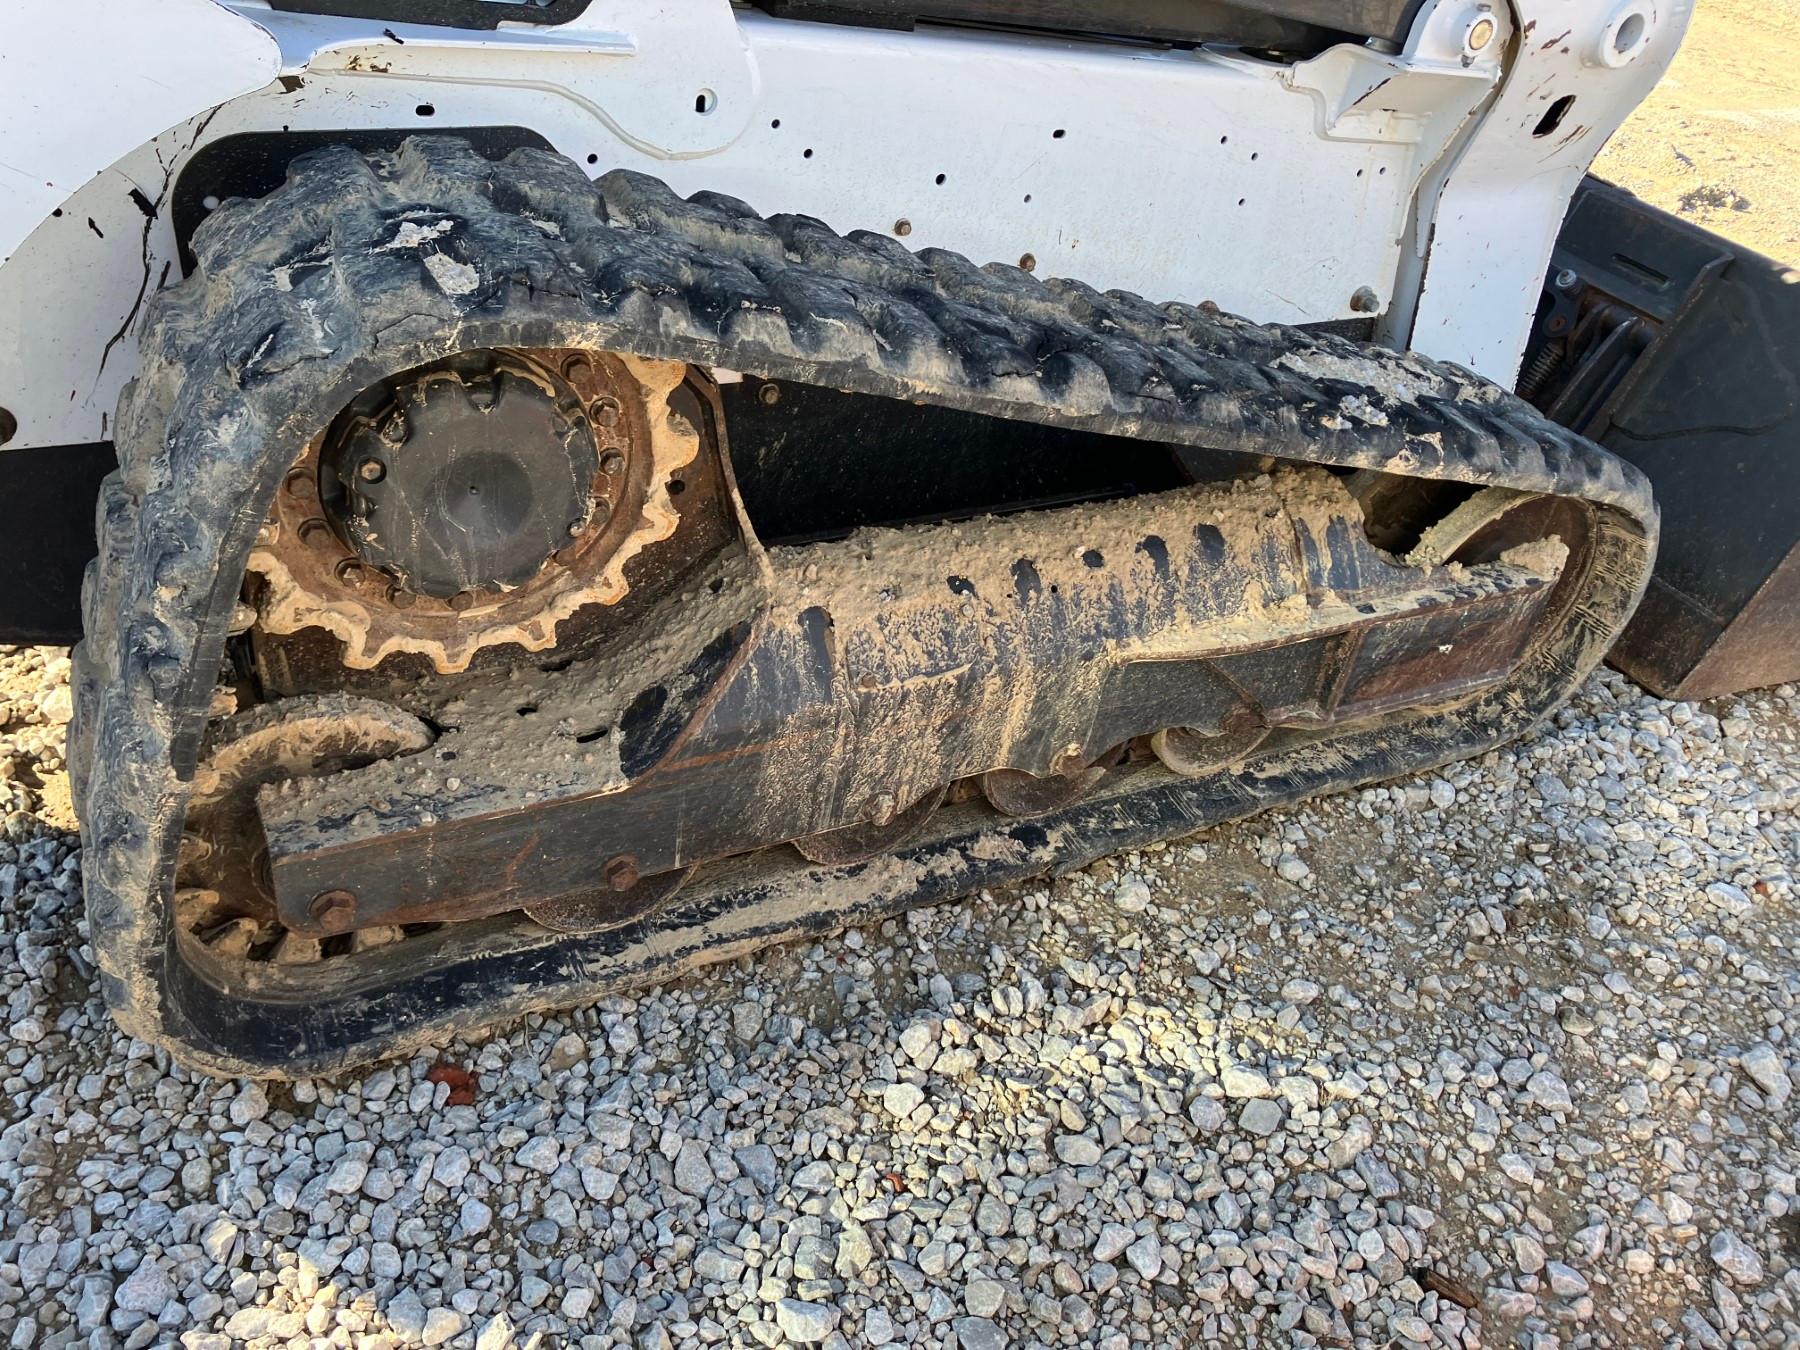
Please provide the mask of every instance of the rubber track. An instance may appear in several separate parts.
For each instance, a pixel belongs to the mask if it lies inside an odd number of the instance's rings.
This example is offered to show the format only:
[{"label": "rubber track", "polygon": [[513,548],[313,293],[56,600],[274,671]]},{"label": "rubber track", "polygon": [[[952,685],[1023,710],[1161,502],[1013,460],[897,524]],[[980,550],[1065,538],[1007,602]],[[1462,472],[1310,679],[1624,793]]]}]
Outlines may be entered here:
[{"label": "rubber track", "polygon": [[[471,346],[589,346],[1118,435],[1579,497],[1596,505],[1603,535],[1580,608],[1518,686],[1403,754],[1380,752],[1293,788],[1250,795],[1241,809],[1470,752],[1518,732],[1563,699],[1598,660],[1634,605],[1648,576],[1657,516],[1640,474],[1467,371],[1303,330],[1254,324],[1200,306],[1161,304],[933,250],[913,254],[882,234],[834,232],[807,216],[760,217],[736,199],[705,192],[683,201],[657,180],[617,171],[593,183],[573,162],[533,149],[490,162],[453,137],[428,137],[383,156],[332,148],[296,159],[284,186],[261,200],[226,202],[195,236],[196,273],[149,304],[142,372],[123,395],[116,430],[122,468],[99,502],[100,556],[83,589],[87,639],[78,650],[71,761],[84,830],[87,902],[106,995],[128,1032],[172,1046],[186,1061],[223,1072],[317,1071],[522,1011],[581,999],[612,978],[577,951],[558,970],[431,1004],[395,995],[315,1045],[237,1043],[196,1023],[181,994],[165,904],[191,776],[247,551],[283,472],[353,393],[387,375]],[[1207,823],[1183,805],[1161,830]]]}]

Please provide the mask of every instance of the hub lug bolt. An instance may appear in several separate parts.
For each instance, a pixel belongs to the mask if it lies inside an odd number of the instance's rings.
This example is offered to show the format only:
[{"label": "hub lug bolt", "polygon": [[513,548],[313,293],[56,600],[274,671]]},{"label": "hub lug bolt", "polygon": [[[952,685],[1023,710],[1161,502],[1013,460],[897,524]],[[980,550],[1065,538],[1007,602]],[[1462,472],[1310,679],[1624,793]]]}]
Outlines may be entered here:
[{"label": "hub lug bolt", "polygon": [[310,903],[309,914],[320,927],[329,934],[338,934],[349,931],[356,924],[357,898],[353,892],[342,889],[331,889],[317,894]]}]

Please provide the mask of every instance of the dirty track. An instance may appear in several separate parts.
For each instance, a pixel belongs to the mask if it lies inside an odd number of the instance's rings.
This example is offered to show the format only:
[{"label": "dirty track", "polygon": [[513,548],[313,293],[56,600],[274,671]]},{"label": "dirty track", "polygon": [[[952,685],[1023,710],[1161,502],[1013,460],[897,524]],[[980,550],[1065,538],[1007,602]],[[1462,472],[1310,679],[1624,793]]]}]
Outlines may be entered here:
[{"label": "dirty track", "polygon": [[[415,137],[394,154],[365,157],[340,147],[302,157],[277,193],[215,211],[195,237],[196,274],[155,298],[145,334],[145,369],[120,405],[120,474],[103,489],[101,566],[83,598],[88,639],[77,652],[73,764],[92,856],[88,889],[102,976],[125,1024],[221,1071],[326,1069],[509,1014],[576,1002],[618,982],[611,954],[570,941],[469,977],[442,964],[392,980],[392,992],[248,1009],[169,954],[164,903],[186,790],[242,568],[276,482],[355,390],[461,347],[555,345],[617,350],[1117,435],[1568,496],[1588,515],[1591,546],[1535,645],[1508,682],[1471,704],[1414,719],[1403,734],[1348,732],[1327,754],[1289,761],[1247,788],[1258,801],[1282,800],[1469,754],[1525,729],[1589,670],[1643,588],[1657,521],[1642,477],[1509,395],[1454,368],[1309,331],[1260,326],[1200,307],[1148,302],[929,250],[915,256],[884,236],[837,236],[807,217],[758,218],[744,203],[704,192],[685,202],[653,179],[616,171],[593,183],[570,161],[528,149],[490,163],[454,137]],[[1213,782],[1149,803],[1114,848],[1227,814],[1202,803]],[[882,896],[889,909],[935,895]]]}]

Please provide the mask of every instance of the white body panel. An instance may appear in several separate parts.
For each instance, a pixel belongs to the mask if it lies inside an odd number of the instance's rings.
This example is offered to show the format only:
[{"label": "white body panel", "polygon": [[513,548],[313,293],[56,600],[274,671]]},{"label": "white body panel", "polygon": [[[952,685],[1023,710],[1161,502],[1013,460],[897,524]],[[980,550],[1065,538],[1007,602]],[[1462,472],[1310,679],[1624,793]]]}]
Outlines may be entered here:
[{"label": "white body panel", "polygon": [[[188,118],[174,129],[124,103],[110,110],[136,146],[44,217],[41,200],[0,200],[0,230],[30,233],[0,274],[0,401],[18,420],[17,446],[104,440],[119,388],[134,371],[142,295],[180,276],[168,191],[195,150],[240,132],[525,126],[597,174],[621,166],[658,174],[683,194],[708,189],[741,197],[761,212],[804,211],[833,226],[902,232],[909,247],[945,246],[980,260],[1031,261],[1040,275],[1065,275],[1162,299],[1207,300],[1259,320],[1319,323],[1382,308],[1391,340],[1413,344],[1510,381],[1561,212],[1581,170],[1675,49],[1689,0],[1666,0],[1631,63],[1575,67],[1513,33],[1507,9],[1486,0],[1433,0],[1402,53],[1345,46],[1293,67],[1221,51],[1185,52],[950,30],[902,34],[773,20],[711,0],[617,0],[564,27],[479,33],[281,14],[244,5],[208,12],[245,35],[219,47],[237,76],[258,86],[215,107],[214,85],[196,83]],[[1577,93],[1583,133],[1553,152],[1515,126],[1541,104],[1545,80]],[[167,19],[140,65],[192,43],[191,0],[108,0],[106,11]],[[1562,26],[1600,42],[1617,0],[1520,0],[1521,11],[1553,7]],[[42,65],[87,59],[86,34],[31,31]],[[1485,17],[1495,37],[1477,52],[1465,40]],[[11,127],[0,131],[0,160],[9,158]]]}]

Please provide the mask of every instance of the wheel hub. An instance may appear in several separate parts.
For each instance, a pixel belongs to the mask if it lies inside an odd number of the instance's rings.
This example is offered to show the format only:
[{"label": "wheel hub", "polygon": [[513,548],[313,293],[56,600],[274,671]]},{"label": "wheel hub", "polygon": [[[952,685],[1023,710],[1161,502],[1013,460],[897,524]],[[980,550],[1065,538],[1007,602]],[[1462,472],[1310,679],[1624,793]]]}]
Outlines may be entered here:
[{"label": "wheel hub", "polygon": [[[577,393],[559,374],[500,353],[481,352],[473,360],[427,369],[399,382],[373,414],[355,413],[330,435],[321,460],[321,505],[336,534],[360,559],[409,592],[439,600],[482,589],[512,589],[528,583],[551,558],[586,530],[595,512],[610,514],[611,499],[623,485],[601,471],[601,450]],[[614,450],[615,468],[623,468],[622,456]]]},{"label": "wheel hub", "polygon": [[423,653],[443,674],[464,670],[483,647],[511,645],[538,652],[556,645],[558,624],[585,605],[614,605],[626,595],[625,563],[677,530],[673,476],[700,453],[700,430],[669,406],[669,396],[687,379],[686,365],[569,349],[474,351],[395,376],[360,395],[287,473],[248,563],[259,630],[274,635],[322,628],[342,641],[344,665],[369,670],[396,652]]}]

